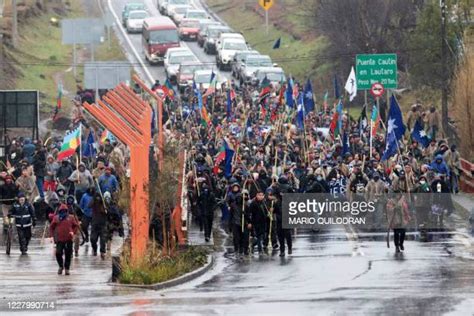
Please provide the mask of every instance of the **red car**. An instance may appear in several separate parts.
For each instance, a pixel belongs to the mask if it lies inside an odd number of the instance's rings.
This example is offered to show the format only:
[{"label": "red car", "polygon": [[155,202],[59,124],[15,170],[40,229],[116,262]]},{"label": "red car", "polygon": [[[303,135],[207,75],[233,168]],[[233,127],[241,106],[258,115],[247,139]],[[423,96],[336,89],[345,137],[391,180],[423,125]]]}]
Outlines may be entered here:
[{"label": "red car", "polygon": [[183,19],[180,24],[179,26],[179,30],[178,30],[180,38],[183,40],[191,40],[195,41],[197,40],[197,36],[199,32],[199,20],[195,19]]}]

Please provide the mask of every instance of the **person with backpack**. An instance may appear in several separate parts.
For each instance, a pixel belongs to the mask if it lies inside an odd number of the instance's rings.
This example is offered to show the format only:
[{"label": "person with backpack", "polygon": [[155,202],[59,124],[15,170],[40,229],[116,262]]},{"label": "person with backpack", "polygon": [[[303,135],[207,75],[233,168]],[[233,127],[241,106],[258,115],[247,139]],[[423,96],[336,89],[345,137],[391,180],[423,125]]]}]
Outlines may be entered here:
[{"label": "person with backpack", "polygon": [[73,250],[73,244],[74,236],[79,225],[74,216],[69,213],[68,206],[64,204],[61,204],[57,213],[54,217],[50,225],[50,235],[53,237],[56,244],[56,259],[59,266],[58,273],[60,276],[65,269],[65,275],[69,275],[71,261]]}]

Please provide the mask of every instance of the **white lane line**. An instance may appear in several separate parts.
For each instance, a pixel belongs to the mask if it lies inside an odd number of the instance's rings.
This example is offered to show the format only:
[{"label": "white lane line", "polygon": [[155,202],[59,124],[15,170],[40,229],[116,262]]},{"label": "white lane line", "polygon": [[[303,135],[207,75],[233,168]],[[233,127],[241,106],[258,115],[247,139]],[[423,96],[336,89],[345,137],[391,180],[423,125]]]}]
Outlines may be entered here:
[{"label": "white lane line", "polygon": [[121,20],[120,19],[116,13],[111,3],[111,0],[107,0],[107,2],[109,9],[112,13],[116,21],[117,26],[118,28],[121,32],[127,42],[127,43],[131,49],[134,55],[140,64],[146,75],[150,84],[154,83],[155,80],[152,75],[148,69],[145,65],[141,57],[135,48],[128,35],[125,31],[122,26]]}]

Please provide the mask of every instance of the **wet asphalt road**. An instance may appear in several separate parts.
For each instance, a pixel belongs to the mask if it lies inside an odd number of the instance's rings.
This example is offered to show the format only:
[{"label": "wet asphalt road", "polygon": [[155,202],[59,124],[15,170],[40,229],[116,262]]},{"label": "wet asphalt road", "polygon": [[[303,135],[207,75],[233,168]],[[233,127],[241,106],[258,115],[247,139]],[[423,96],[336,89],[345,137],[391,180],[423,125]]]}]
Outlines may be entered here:
[{"label": "wet asphalt road", "polygon": [[[73,260],[72,276],[56,276],[56,265],[51,244],[40,246],[38,239],[34,240],[28,257],[20,257],[17,248],[9,258],[2,251],[0,255],[0,286],[2,290],[0,314],[6,311],[6,300],[19,299],[57,299],[57,311],[53,314],[70,315],[318,315],[339,314],[442,315],[471,315],[474,310],[474,281],[473,248],[454,237],[427,243],[407,240],[405,253],[395,256],[393,246],[388,250],[381,235],[374,237],[370,235],[356,239],[348,238],[344,231],[337,229],[331,232],[314,234],[306,233],[295,236],[294,255],[282,259],[277,256],[254,256],[244,260],[238,260],[221,252],[216,254],[216,264],[210,272],[191,282],[171,289],[158,291],[121,289],[106,284],[111,272],[111,259],[103,261],[86,253],[86,248],[81,249],[81,255]],[[120,243],[118,238],[114,247]],[[54,312],[42,312],[46,315]]]}]

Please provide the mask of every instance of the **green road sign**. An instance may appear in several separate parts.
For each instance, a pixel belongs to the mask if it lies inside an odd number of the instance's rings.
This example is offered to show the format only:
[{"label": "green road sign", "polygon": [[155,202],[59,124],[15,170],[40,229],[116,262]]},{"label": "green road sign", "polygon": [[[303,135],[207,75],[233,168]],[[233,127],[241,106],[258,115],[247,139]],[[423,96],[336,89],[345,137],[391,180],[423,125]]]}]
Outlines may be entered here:
[{"label": "green road sign", "polygon": [[356,55],[356,68],[357,90],[369,90],[374,83],[380,83],[387,89],[395,89],[398,87],[397,72],[397,54],[363,54],[359,55]]}]

